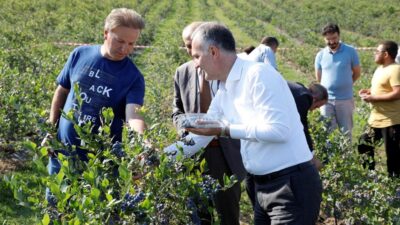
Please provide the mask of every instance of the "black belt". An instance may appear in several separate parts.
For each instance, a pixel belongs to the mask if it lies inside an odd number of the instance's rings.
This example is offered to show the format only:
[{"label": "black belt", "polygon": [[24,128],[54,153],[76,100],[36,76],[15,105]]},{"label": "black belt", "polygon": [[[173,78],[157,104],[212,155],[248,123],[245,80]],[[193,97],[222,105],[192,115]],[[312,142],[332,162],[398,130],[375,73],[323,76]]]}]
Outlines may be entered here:
[{"label": "black belt", "polygon": [[282,176],[287,175],[291,173],[303,170],[309,167],[314,165],[311,161],[307,161],[307,162],[302,163],[283,169],[278,171],[263,175],[251,175],[254,177],[254,181],[258,183],[264,183],[271,180],[275,179]]}]

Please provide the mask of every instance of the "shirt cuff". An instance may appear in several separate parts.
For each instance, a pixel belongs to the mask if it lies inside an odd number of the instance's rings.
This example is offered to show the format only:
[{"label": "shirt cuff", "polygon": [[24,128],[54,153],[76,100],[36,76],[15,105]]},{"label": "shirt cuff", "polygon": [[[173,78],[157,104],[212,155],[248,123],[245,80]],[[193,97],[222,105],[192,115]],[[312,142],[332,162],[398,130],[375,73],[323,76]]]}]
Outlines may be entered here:
[{"label": "shirt cuff", "polygon": [[229,127],[230,137],[234,139],[242,139],[246,137],[246,133],[245,130],[246,130],[244,125],[234,124],[230,124]]}]

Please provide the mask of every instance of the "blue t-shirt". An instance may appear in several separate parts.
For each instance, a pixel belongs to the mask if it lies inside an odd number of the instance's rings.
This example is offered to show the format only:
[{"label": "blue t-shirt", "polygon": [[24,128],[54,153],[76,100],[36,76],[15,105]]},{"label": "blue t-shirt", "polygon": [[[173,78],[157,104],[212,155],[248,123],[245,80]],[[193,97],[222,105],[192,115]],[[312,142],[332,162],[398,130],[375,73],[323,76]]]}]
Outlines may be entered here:
[{"label": "blue t-shirt", "polygon": [[[99,114],[103,107],[112,107],[114,114],[114,119],[111,128],[111,134],[115,141],[121,139],[122,128],[125,120],[125,108],[126,104],[131,103],[143,105],[145,87],[144,78],[138,69],[128,57],[120,61],[112,61],[102,56],[100,50],[100,45],[94,46],[84,46],[76,48],[70,55],[67,61],[57,79],[57,83],[63,87],[70,90],[65,104],[63,110],[67,112],[73,109],[79,109],[73,118],[80,124],[90,122],[94,125],[95,132],[100,124]],[[61,116],[59,124],[58,137],[60,141],[68,145],[80,146],[81,142],[75,131],[72,122]],[[82,105],[80,109],[78,108],[76,95],[74,91],[74,84],[78,84],[80,96],[82,100]]]},{"label": "blue t-shirt", "polygon": [[315,70],[321,70],[321,84],[327,88],[329,99],[345,100],[353,98],[353,73],[352,68],[359,65],[359,58],[356,50],[352,47],[341,42],[339,48],[335,53],[332,53],[328,46],[320,51],[317,55],[315,59]]}]

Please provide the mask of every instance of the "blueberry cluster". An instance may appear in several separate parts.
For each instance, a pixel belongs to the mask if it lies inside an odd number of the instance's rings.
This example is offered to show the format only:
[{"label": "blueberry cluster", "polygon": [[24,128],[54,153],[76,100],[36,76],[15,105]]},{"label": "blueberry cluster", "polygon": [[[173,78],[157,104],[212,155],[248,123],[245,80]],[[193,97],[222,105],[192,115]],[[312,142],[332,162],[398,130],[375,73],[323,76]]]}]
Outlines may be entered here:
[{"label": "blueberry cluster", "polygon": [[193,225],[199,225],[201,224],[201,220],[198,214],[198,209],[194,200],[192,199],[194,198],[188,198],[187,204],[187,208],[191,211],[191,216],[190,214],[191,220]]},{"label": "blueberry cluster", "polygon": [[160,222],[160,225],[166,225],[170,224],[169,221],[168,217],[164,216],[162,217],[161,218],[159,222]]},{"label": "blueberry cluster", "polygon": [[204,195],[208,198],[211,199],[216,192],[220,190],[221,190],[221,186],[215,179],[208,175],[203,176],[203,180],[199,185],[202,191],[203,195]]},{"label": "blueberry cluster", "polygon": [[56,195],[50,194],[47,198],[47,199],[49,206],[53,206],[54,207],[56,206],[58,201],[56,197],[54,196]]},{"label": "blueberry cluster", "polygon": [[183,145],[191,146],[195,145],[195,141],[191,138],[189,139],[184,137],[184,138],[181,139],[181,141],[185,144]]},{"label": "blueberry cluster", "polygon": [[125,194],[121,207],[122,211],[130,211],[134,209],[140,202],[144,200],[145,196],[143,192],[140,192],[134,195],[132,195],[129,193]]},{"label": "blueberry cluster", "polygon": [[126,156],[126,154],[124,150],[123,149],[122,144],[123,143],[118,142],[114,143],[111,150],[111,154],[115,155],[116,157],[121,158],[125,156]]},{"label": "blueberry cluster", "polygon": [[155,166],[159,164],[159,159],[157,155],[153,154],[153,155],[148,156],[145,161],[145,164],[148,166]]},{"label": "blueberry cluster", "polygon": [[158,203],[156,206],[157,211],[160,212],[164,210],[165,206],[163,203]]},{"label": "blueberry cluster", "polygon": [[400,199],[400,188],[399,186],[396,190],[396,198],[399,199]]},{"label": "blueberry cluster", "polygon": [[169,218],[165,211],[166,211],[166,208],[164,203],[158,203],[156,206],[157,214],[158,216],[157,221],[158,219],[157,223],[158,222],[157,224],[163,225],[167,225],[170,224]]}]

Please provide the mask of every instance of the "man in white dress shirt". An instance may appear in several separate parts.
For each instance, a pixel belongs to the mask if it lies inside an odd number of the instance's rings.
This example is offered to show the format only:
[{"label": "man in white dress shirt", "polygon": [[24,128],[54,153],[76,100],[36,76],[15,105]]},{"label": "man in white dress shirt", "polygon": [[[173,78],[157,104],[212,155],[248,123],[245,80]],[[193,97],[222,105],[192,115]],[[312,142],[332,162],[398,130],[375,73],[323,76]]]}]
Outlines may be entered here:
[{"label": "man in white dress shirt", "polygon": [[[173,111],[172,115],[175,125],[177,125],[177,118],[184,113],[206,113],[212,98],[218,90],[219,81],[213,81],[209,82],[203,79],[206,73],[196,66],[191,59],[177,68],[174,78],[174,88]],[[242,161],[240,151],[240,141],[236,139],[224,138],[218,138],[211,141],[206,148],[202,156],[207,163],[207,169],[203,172],[218,180],[223,184],[223,179],[224,175],[229,177],[234,174],[240,182],[245,177],[246,173]],[[213,202],[220,219],[220,225],[239,225],[241,188],[239,182],[224,191],[218,191],[214,197]],[[191,55],[191,36],[193,32],[203,22],[193,22],[186,26],[182,33],[182,38],[188,54]],[[202,225],[211,224],[212,221],[211,214],[200,210],[199,214],[202,221]]]},{"label": "man in white dress shirt", "polygon": [[202,135],[228,136],[232,138],[241,140],[241,155],[246,170],[255,177],[256,203],[254,211],[255,219],[255,225],[262,224],[315,224],[318,216],[321,199],[322,187],[319,175],[314,165],[310,162],[312,155],[308,147],[294,99],[285,80],[272,66],[262,63],[246,61],[237,57],[235,49],[235,42],[231,32],[223,25],[213,22],[209,22],[198,27],[192,36],[192,56],[195,64],[205,71],[207,80],[220,80],[220,87],[208,110],[208,114],[221,113],[230,124],[223,128],[191,128],[187,130]]}]

